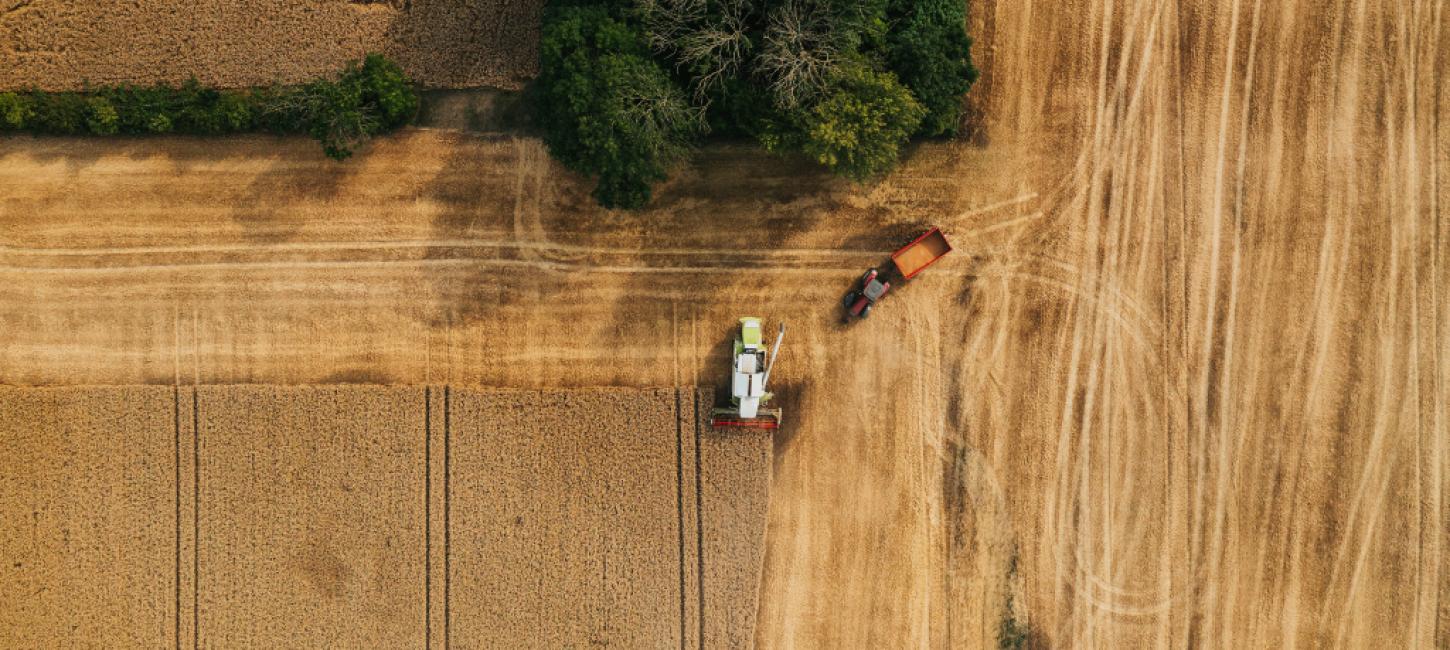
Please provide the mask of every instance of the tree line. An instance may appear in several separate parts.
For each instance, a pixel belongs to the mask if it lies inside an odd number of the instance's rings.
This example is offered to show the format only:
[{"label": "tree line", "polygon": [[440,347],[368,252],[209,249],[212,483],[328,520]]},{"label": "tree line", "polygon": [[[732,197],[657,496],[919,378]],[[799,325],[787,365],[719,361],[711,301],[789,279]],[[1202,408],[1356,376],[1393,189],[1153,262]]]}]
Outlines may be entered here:
[{"label": "tree line", "polygon": [[962,119],[963,96],[979,75],[970,58],[964,0],[551,0],[544,10],[539,76],[531,89],[545,143],[554,157],[573,170],[599,177],[594,196],[605,207],[637,208],[649,203],[652,186],[706,134],[753,138],[771,152],[799,152],[840,175],[860,181],[891,170],[908,138],[954,135]]}]

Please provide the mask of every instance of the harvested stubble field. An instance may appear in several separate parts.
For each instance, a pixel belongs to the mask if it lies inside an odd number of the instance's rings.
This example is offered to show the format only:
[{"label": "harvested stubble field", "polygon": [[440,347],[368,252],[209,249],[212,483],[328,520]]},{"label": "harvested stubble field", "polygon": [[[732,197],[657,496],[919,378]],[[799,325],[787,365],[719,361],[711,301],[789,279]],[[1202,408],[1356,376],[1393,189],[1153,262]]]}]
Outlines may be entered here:
[{"label": "harvested stubble field", "polygon": [[73,0],[0,0],[0,88],[37,87],[48,90],[78,89],[85,84],[183,82],[192,77],[212,86],[237,87],[300,82],[335,73],[347,60],[360,59],[366,52],[382,52],[397,61],[413,79],[430,87],[518,87],[537,70],[537,36],[542,0],[196,0],[181,5],[169,0],[139,0],[132,2],[77,2]]},{"label": "harvested stubble field", "polygon": [[0,460],[0,556],[6,558],[0,592],[0,636],[19,648],[97,642],[124,646],[315,647],[445,646],[472,647],[747,647],[751,646],[764,543],[770,445],[767,435],[712,435],[702,419],[709,391],[612,389],[529,391],[433,387],[235,385],[101,388],[0,388],[0,442],[8,452]]},{"label": "harvested stubble field", "polygon": [[[1008,601],[1038,647],[1438,647],[1450,644],[1450,569],[1446,565],[1450,405],[1450,270],[1450,100],[1441,81],[1450,69],[1445,3],[1411,0],[1387,3],[1075,0],[1056,3],[972,2],[983,80],[973,91],[980,130],[966,142],[921,144],[898,174],[861,189],[744,148],[712,147],[664,188],[651,211],[618,215],[593,208],[586,183],[552,165],[536,140],[420,130],[381,142],[344,167],[328,164],[305,142],[268,139],[101,141],[12,139],[1,156],[0,381],[21,384],[382,381],[526,387],[716,385],[723,380],[734,319],[750,313],[791,323],[777,379],[790,422],[776,440],[757,639],[763,647],[980,647],[994,644]],[[957,251],[890,295],[868,322],[840,328],[835,303],[860,271],[927,222],[943,226]]]}]

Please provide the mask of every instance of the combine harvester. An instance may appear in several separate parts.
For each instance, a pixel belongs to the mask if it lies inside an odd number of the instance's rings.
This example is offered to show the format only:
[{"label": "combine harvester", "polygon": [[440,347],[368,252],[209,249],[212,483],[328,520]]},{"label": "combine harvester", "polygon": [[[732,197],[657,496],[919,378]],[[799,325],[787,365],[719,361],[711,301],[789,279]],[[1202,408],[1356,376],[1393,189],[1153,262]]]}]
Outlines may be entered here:
[{"label": "combine harvester", "polygon": [[784,323],[780,325],[775,344],[768,349],[763,343],[761,319],[754,317],[740,318],[740,331],[735,340],[732,367],[731,396],[731,406],[713,409],[710,423],[713,428],[733,428],[776,429],[780,424],[783,412],[779,409],[762,408],[774,395],[765,389],[785,331]]}]

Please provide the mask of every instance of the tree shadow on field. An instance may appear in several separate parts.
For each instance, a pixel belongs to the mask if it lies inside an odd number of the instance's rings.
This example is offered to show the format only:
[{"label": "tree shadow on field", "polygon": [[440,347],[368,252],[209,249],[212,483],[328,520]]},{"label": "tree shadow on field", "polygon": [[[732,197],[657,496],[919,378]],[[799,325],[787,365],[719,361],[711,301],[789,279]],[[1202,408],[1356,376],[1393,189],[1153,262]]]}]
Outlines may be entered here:
[{"label": "tree shadow on field", "polygon": [[380,369],[363,366],[341,370],[328,374],[315,383],[331,385],[337,384],[388,385],[396,383],[395,379],[384,372]]},{"label": "tree shadow on field", "polygon": [[520,139],[506,134],[446,133],[446,145],[437,149],[449,153],[439,172],[420,189],[414,200],[432,205],[431,238],[438,242],[462,242],[470,246],[434,245],[423,253],[427,260],[478,260],[478,265],[466,265],[464,272],[428,273],[435,307],[427,316],[430,326],[467,325],[495,318],[500,308],[531,300],[543,305],[572,280],[564,270],[571,262],[554,257],[549,251],[532,245],[545,242],[519,241],[527,229],[520,211],[536,205],[539,211],[585,203],[588,194],[566,175],[557,174],[551,160],[541,160],[542,169],[523,169]]},{"label": "tree shadow on field", "polygon": [[228,216],[241,228],[243,238],[258,243],[276,243],[291,240],[306,224],[308,220],[290,211],[298,204],[326,204],[339,196],[340,191],[357,172],[367,156],[366,146],[351,158],[340,162],[329,159],[321,153],[315,142],[307,140],[309,152],[298,151],[300,142],[277,143],[279,151],[269,156],[269,164],[235,195],[223,197],[219,204],[232,206]]},{"label": "tree shadow on field", "polygon": [[[800,237],[810,232],[828,212],[841,207],[843,183],[802,158],[769,155],[755,146],[736,143],[708,143],[673,171],[669,180],[655,187],[653,200],[644,210],[603,212],[611,230],[642,233],[637,243],[640,250],[685,248],[700,252],[689,256],[656,256],[642,261],[647,265],[699,267],[699,273],[636,273],[629,277],[615,306],[614,319],[626,320],[640,312],[640,304],[630,296],[675,292],[700,305],[739,304],[739,316],[756,315],[771,321],[778,320],[758,307],[742,303],[755,288],[768,286],[772,274],[755,272],[763,257],[778,249],[789,248]],[[723,342],[726,358],[738,323],[733,319],[720,325],[730,332]]]},{"label": "tree shadow on field", "polygon": [[[138,178],[132,187],[148,188],[181,205],[225,206],[248,240],[266,243],[288,240],[304,223],[301,219],[287,219],[286,209],[301,201],[324,202],[332,199],[361,163],[351,160],[339,163],[326,158],[315,141],[304,137],[249,134],[222,136],[155,135],[77,136],[10,136],[0,141],[15,140],[15,150],[43,165],[61,163],[68,182],[84,183],[102,161],[119,159],[140,164]],[[204,174],[229,173],[236,163],[246,163],[264,160],[268,165],[241,190],[228,183],[208,184]],[[67,197],[56,194],[47,201],[62,201]],[[358,153],[358,158],[366,157],[366,147]]]},{"label": "tree shadow on field", "polygon": [[64,165],[68,175],[81,176],[105,158],[121,158],[134,162],[156,161],[169,164],[173,173],[184,174],[193,172],[197,166],[211,165],[256,157],[255,149],[249,145],[257,138],[271,138],[271,136],[243,135],[213,136],[165,135],[82,135],[72,136],[12,134],[0,137],[0,143],[7,154],[22,154],[42,164],[60,163]]}]

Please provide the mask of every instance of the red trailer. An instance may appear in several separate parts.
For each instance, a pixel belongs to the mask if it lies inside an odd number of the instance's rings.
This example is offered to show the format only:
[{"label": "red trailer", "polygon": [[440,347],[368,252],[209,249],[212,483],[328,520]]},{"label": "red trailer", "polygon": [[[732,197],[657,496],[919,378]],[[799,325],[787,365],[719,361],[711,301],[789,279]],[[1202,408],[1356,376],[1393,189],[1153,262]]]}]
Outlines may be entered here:
[{"label": "red trailer", "polygon": [[933,227],[892,254],[892,259],[904,279],[909,279],[951,251],[952,249],[939,228]]}]

